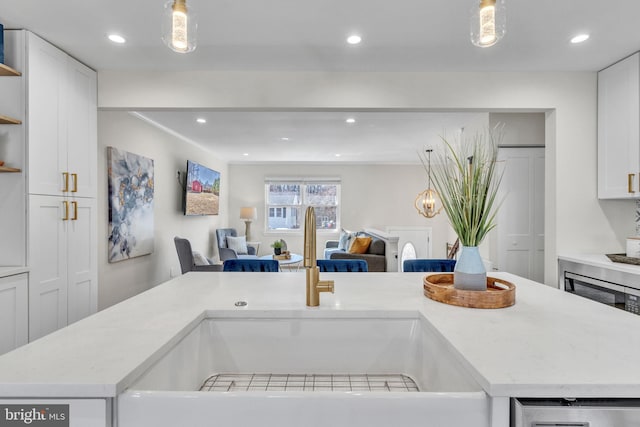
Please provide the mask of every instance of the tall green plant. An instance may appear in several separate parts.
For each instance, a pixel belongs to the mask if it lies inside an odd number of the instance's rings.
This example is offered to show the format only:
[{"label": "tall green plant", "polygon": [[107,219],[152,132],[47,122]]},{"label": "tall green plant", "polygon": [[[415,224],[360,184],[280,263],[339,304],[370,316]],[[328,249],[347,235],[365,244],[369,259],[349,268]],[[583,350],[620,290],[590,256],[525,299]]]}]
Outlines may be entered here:
[{"label": "tall green plant", "polygon": [[497,169],[498,145],[503,135],[503,126],[497,126],[469,137],[462,136],[450,143],[445,137],[440,137],[444,143],[444,154],[441,150],[436,153],[438,161],[432,166],[432,177],[434,185],[439,194],[445,211],[463,246],[478,246],[494,227],[498,204],[496,200],[498,188],[502,178],[502,172]]}]

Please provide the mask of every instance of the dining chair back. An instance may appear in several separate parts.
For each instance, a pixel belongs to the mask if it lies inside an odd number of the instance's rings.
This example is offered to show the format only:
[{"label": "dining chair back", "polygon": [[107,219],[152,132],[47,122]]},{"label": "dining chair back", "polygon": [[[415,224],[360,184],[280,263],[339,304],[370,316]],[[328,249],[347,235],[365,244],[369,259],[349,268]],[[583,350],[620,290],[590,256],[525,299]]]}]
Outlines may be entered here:
[{"label": "dining chair back", "polygon": [[368,265],[365,260],[345,259],[334,259],[324,260],[320,259],[316,261],[321,273],[322,272],[368,272]]},{"label": "dining chair back", "polygon": [[403,264],[403,272],[453,272],[457,260],[445,259],[411,259],[409,260],[405,260]]},{"label": "dining chair back", "polygon": [[243,259],[229,259],[224,261],[223,267],[223,271],[232,272],[279,272],[279,264],[277,260],[248,259]]}]

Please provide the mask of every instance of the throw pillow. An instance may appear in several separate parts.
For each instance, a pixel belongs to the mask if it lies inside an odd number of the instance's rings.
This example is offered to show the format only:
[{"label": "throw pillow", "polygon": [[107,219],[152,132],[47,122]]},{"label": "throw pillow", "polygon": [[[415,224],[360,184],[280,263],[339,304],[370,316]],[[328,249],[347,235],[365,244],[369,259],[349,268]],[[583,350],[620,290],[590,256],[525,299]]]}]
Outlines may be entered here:
[{"label": "throw pillow", "polygon": [[342,228],[340,234],[338,246],[338,249],[347,251],[346,250],[350,248],[350,241],[355,237],[355,233],[349,231]]},{"label": "throw pillow", "polygon": [[204,257],[201,253],[197,251],[192,251],[193,256],[194,264],[198,266],[206,265],[210,265],[206,257]]},{"label": "throw pillow", "polygon": [[246,242],[246,236],[232,237],[234,236],[226,236],[227,243],[227,247],[235,251],[239,255],[244,255],[248,254],[248,250]]},{"label": "throw pillow", "polygon": [[372,240],[371,237],[356,237],[351,245],[349,249],[349,253],[358,254],[363,254],[367,253],[367,251]]}]

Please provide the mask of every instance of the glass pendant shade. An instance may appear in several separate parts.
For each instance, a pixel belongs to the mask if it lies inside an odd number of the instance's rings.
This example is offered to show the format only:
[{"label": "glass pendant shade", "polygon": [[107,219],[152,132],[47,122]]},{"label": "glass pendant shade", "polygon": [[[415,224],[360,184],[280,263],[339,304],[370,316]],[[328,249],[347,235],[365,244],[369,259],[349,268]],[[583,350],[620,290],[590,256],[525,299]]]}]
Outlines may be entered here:
[{"label": "glass pendant shade", "polygon": [[474,45],[480,47],[489,47],[497,43],[504,35],[506,31],[506,15],[505,0],[480,0],[480,4],[476,3],[473,7],[471,12],[470,31],[471,40]]},{"label": "glass pendant shade", "polygon": [[164,43],[171,49],[176,52],[183,53],[187,53],[195,50],[197,41],[197,17],[192,7],[187,7],[186,0],[171,0],[165,3],[162,27],[162,38]]}]

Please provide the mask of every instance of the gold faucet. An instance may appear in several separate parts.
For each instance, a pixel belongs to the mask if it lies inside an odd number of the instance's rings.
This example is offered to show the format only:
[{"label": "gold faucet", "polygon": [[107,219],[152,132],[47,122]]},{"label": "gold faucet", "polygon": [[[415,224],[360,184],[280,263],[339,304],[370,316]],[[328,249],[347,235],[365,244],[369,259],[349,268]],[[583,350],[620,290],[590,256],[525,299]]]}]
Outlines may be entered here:
[{"label": "gold faucet", "polygon": [[319,281],[319,269],[316,264],[316,225],[314,208],[309,206],[306,210],[305,219],[304,244],[304,265],[306,273],[306,305],[312,307],[318,306],[320,302],[320,292],[329,292],[334,293],[334,281]]}]

